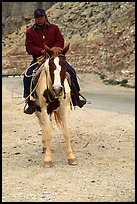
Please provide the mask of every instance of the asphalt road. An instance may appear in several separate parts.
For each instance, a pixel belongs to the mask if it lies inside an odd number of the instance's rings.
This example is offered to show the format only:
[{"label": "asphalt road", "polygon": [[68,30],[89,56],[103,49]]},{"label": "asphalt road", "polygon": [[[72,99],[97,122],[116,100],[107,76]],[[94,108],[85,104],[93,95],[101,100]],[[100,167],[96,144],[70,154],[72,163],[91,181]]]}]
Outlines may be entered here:
[{"label": "asphalt road", "polygon": [[[87,100],[87,104],[84,106],[88,108],[100,109],[108,111],[118,112],[118,113],[135,115],[135,91],[134,89],[121,87],[110,85],[105,85],[101,83],[95,82],[97,81],[92,82],[92,80],[87,80],[87,75],[81,74],[77,76],[79,76],[79,82],[81,89],[81,93]],[[5,85],[11,92],[12,93],[14,86],[14,92],[21,94],[19,95],[23,95],[23,89],[22,76],[21,78],[15,77],[3,77],[2,80],[2,85]]]}]

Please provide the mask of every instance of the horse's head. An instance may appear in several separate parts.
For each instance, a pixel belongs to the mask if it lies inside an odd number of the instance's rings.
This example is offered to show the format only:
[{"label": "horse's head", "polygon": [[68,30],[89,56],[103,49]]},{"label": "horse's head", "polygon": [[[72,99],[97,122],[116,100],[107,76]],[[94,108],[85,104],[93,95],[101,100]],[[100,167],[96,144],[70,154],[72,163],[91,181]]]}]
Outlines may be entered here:
[{"label": "horse's head", "polygon": [[55,96],[57,96],[61,95],[64,89],[64,82],[66,75],[66,69],[65,67],[66,59],[65,55],[69,48],[69,45],[71,44],[69,44],[62,49],[61,48],[51,49],[47,46],[46,45],[44,46],[46,51],[49,55],[50,56],[49,61],[49,67],[50,73],[52,84],[52,90]]}]

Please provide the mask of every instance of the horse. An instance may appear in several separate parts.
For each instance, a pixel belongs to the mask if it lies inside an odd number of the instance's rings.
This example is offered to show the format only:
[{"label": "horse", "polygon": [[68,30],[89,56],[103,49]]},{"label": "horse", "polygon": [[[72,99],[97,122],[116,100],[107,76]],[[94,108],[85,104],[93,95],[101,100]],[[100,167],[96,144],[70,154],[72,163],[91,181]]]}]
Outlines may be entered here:
[{"label": "horse", "polygon": [[52,150],[51,144],[52,136],[52,116],[54,116],[56,124],[58,127],[62,128],[66,143],[66,153],[69,166],[70,165],[76,165],[77,163],[76,159],[73,152],[71,145],[70,136],[70,122],[71,100],[71,92],[67,76],[65,65],[66,59],[65,55],[69,49],[69,44],[62,49],[58,49],[57,53],[48,47],[49,46],[44,45],[45,50],[49,57],[48,57],[44,63],[44,67],[41,72],[38,80],[36,90],[35,89],[36,97],[36,101],[39,107],[40,108],[36,108],[35,114],[38,119],[42,132],[42,141],[44,152],[44,167],[53,167]]}]

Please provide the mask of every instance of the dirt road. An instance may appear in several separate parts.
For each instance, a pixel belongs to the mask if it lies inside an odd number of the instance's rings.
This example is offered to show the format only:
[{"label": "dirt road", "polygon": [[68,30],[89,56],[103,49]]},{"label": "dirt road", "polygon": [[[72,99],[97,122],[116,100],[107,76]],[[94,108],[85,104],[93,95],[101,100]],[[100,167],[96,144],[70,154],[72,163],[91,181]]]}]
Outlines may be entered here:
[{"label": "dirt road", "polygon": [[43,166],[43,160],[41,136],[41,132],[35,115],[26,115],[22,112],[24,104],[18,105],[13,104],[11,98],[11,93],[4,85],[2,88],[2,202],[70,202],[113,202],[134,202],[135,200],[135,119],[133,114],[126,114],[84,107],[85,108],[73,110],[71,114],[71,125],[72,145],[79,164],[76,166],[71,166],[67,164],[64,139],[62,133],[54,125],[53,134],[53,156],[54,164],[52,168],[45,169]]}]

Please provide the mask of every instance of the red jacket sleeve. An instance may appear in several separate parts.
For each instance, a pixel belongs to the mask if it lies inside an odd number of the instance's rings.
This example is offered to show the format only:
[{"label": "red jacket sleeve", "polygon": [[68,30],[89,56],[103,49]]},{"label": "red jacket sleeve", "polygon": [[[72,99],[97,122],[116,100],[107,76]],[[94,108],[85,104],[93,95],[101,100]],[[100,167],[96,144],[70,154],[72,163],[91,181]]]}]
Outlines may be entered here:
[{"label": "red jacket sleeve", "polygon": [[56,26],[56,41],[53,47],[58,47],[63,48],[64,46],[64,39],[63,35],[62,35],[60,30],[58,26]]},{"label": "red jacket sleeve", "polygon": [[33,43],[33,37],[32,37],[30,32],[28,31],[26,31],[26,38],[25,42],[26,50],[28,53],[28,54],[36,56],[40,55],[40,50],[41,52],[42,48],[37,46]]}]

